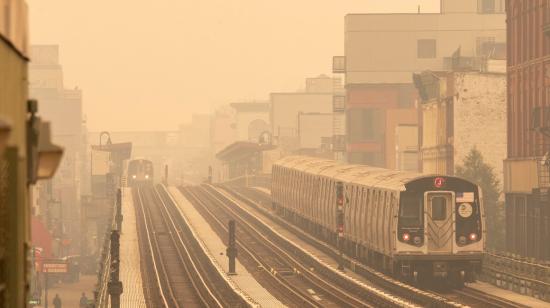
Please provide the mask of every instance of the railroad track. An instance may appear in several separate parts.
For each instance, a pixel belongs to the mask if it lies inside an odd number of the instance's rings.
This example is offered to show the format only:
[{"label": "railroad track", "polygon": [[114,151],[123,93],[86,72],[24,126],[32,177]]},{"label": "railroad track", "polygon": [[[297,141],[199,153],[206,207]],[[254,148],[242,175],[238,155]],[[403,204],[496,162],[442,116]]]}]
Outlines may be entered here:
[{"label": "railroad track", "polygon": [[[529,307],[519,303],[513,302],[503,298],[474,289],[470,287],[466,287],[461,290],[454,290],[444,293],[432,291],[428,291],[428,296],[422,300],[421,304],[437,307],[442,306],[457,306],[453,303],[464,303],[464,306],[479,307],[501,307],[505,308],[522,307]],[[266,215],[273,218],[276,223],[286,223],[278,217],[274,217],[268,209],[272,206],[270,196],[263,192],[258,191],[254,189],[224,187],[225,190],[234,195],[242,201],[259,210]],[[293,231],[303,233],[303,239],[315,246],[328,253],[332,250],[332,253],[336,253],[334,249],[321,242],[317,239],[306,233],[291,224],[290,227]],[[365,277],[372,278],[372,272],[374,269],[367,269],[367,266],[363,264],[355,264],[356,272],[364,274]],[[394,286],[391,290],[395,290]],[[446,303],[443,299],[447,299]]]},{"label": "railroad track", "polygon": [[464,298],[472,300],[474,303],[471,305],[474,307],[488,307],[511,308],[525,308],[530,307],[525,305],[507,300],[488,293],[486,293],[470,287],[466,287],[461,290],[453,290],[453,293],[458,295]]},{"label": "railroad track", "polygon": [[134,197],[139,226],[140,240],[143,255],[148,257],[146,261],[146,273],[149,278],[148,285],[149,305],[156,307],[247,307],[251,305],[232,289],[228,283],[218,272],[208,256],[204,252],[197,241],[192,235],[188,226],[163,186],[138,188],[134,192]]},{"label": "railroad track", "polygon": [[[245,242],[263,243],[268,246],[271,251],[271,255],[281,258],[292,267],[294,272],[299,273],[299,277],[303,278],[318,291],[339,307],[415,307],[415,305],[396,296],[388,294],[349,278],[333,269],[284,238],[267,226],[260,220],[241,208],[239,204],[227,197],[210,186],[203,186],[199,188],[182,188],[183,192],[192,199],[195,204],[199,204],[203,207],[207,207],[218,215],[225,215],[226,220],[228,216],[237,221],[240,228],[253,235],[256,239]],[[323,303],[323,307],[327,305]]]},{"label": "railroad track", "polygon": [[[265,282],[264,284],[270,292],[275,293],[286,304],[292,306],[299,306],[304,305],[312,307],[324,307],[310,295],[297,289],[294,284],[301,283],[292,278],[293,274],[293,268],[289,264],[279,257],[272,251],[262,246],[262,242],[253,237],[239,226],[236,230],[236,235],[239,254],[239,258],[245,265],[250,272],[261,282]],[[203,192],[195,188],[182,188],[181,191],[197,208],[200,213],[209,223],[222,239],[227,239],[228,229],[227,222],[230,218],[230,216],[207,205],[208,201]]]}]

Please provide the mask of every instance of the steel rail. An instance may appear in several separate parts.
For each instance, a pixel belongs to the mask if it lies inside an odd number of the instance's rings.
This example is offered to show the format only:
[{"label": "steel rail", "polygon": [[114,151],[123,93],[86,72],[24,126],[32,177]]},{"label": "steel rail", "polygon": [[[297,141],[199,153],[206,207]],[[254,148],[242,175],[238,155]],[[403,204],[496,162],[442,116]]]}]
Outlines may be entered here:
[{"label": "steel rail", "polygon": [[[149,227],[147,220],[148,215],[145,214],[144,204],[143,201],[141,189],[137,189],[136,195],[137,195],[139,201],[138,201],[143,219],[143,222],[146,233],[147,242],[151,256],[151,260],[152,260],[155,277],[159,291],[164,307],[169,307],[168,302],[164,293],[164,289],[161,282],[160,277],[157,266],[157,262],[155,254],[153,250],[153,246],[151,238],[151,231]],[[172,298],[172,302],[179,307],[171,289],[172,288],[168,288],[170,293],[170,297]],[[167,273],[164,271],[165,278]]]},{"label": "steel rail", "polygon": [[482,304],[488,305],[492,307],[507,308],[526,308],[530,306],[528,306],[505,299],[482,291],[470,287],[466,287],[461,290],[453,290],[453,292],[459,295],[479,302]]},{"label": "steel rail", "polygon": [[[298,299],[300,304],[308,304],[313,307],[323,307],[323,305],[311,299],[302,292],[291,286],[288,282],[272,271],[265,271],[274,280],[287,292]],[[206,206],[197,193],[189,189],[184,189],[187,196],[192,198],[192,202],[199,205],[219,227],[227,233],[229,228]],[[266,269],[270,267],[265,260],[264,260],[255,252],[239,239],[236,239],[240,249],[244,251],[258,265]]]},{"label": "steel rail", "polygon": [[[349,264],[353,271],[366,278],[376,285],[390,292],[427,307],[468,307],[449,299],[438,293],[419,289],[415,287],[391,278],[364,264],[353,260],[349,256],[344,256],[344,260]],[[317,248],[327,254],[337,258],[338,252],[328,244],[316,238],[295,225],[284,220],[280,217],[273,214],[265,208],[264,204],[260,205],[234,188],[225,185],[221,188],[239,200],[245,203],[267,217],[271,218],[275,222],[293,232],[301,239]],[[269,195],[263,192],[258,191],[254,191],[255,194],[260,195],[264,198],[270,199]],[[269,206],[272,206],[270,201]]]},{"label": "steel rail", "polygon": [[[235,217],[238,217],[245,225],[249,225],[260,234],[262,233],[258,228],[251,225],[252,221],[269,233],[272,238],[281,241],[277,244],[272,240],[264,235],[264,239],[271,243],[291,260],[297,267],[301,268],[302,273],[306,273],[311,279],[315,279],[323,285],[322,289],[329,294],[331,293],[338,298],[345,298],[346,300],[353,301],[362,305],[367,305],[365,301],[369,301],[373,302],[378,306],[416,306],[400,299],[396,296],[385,294],[369,286],[361,284],[348,278],[343,274],[334,272],[325,265],[324,265],[317,260],[316,266],[321,266],[318,271],[312,271],[307,267],[304,266],[302,261],[297,259],[280,246],[288,246],[286,249],[294,250],[295,254],[297,246],[288,240],[282,237],[267,226],[256,217],[250,213],[241,208],[241,206],[233,200],[222,194],[211,186],[206,186],[205,191],[214,198]],[[341,283],[356,291],[352,294],[350,291],[341,289]],[[330,279],[337,279],[339,283],[330,284],[325,280],[329,277],[333,277]],[[228,201],[236,206],[231,207],[224,203]],[[329,276],[323,277],[318,276],[326,269],[324,274]],[[361,295],[361,300],[354,296]],[[220,197],[226,200],[225,202],[219,199]],[[306,258],[315,258],[310,255]]]},{"label": "steel rail", "polygon": [[[216,306],[221,308],[223,305],[217,297],[213,293],[211,290],[194,260],[189,250],[178,229],[166,204],[166,203],[160,195],[157,189],[155,187],[154,191],[158,199],[162,205],[164,210],[162,216],[165,222],[167,217],[172,227],[170,235],[176,245],[179,240],[179,247],[182,248],[185,253],[193,270],[197,275],[201,286],[198,285],[192,277],[192,274],[185,261],[183,264],[186,271],[195,290],[201,299],[203,303],[210,307],[213,306],[208,303],[213,301]],[[202,294],[201,290],[205,290],[207,293],[208,299]],[[175,233],[177,236],[177,242],[174,236]],[[177,249],[179,254],[181,249]]]}]

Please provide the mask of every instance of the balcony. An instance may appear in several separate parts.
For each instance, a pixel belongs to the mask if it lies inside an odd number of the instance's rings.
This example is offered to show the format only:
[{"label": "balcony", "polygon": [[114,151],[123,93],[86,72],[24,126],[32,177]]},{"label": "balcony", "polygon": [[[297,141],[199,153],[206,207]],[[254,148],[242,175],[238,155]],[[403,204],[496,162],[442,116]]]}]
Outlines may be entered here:
[{"label": "balcony", "polygon": [[345,73],[346,71],[346,60],[345,56],[334,56],[333,59],[333,73]]}]

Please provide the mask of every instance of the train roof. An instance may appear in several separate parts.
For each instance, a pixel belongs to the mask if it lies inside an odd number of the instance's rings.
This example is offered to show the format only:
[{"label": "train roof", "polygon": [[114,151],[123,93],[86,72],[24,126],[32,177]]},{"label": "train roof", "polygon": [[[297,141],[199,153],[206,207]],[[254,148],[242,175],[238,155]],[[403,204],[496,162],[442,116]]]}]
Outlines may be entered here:
[{"label": "train roof", "polygon": [[392,190],[396,190],[400,191],[405,190],[405,184],[417,179],[433,176],[416,172],[393,170],[363,165],[346,164],[332,160],[327,159],[303,156],[287,156],[277,161],[275,165],[293,169],[311,174],[327,177],[334,178],[343,182],[352,183],[372,187],[377,187]]}]

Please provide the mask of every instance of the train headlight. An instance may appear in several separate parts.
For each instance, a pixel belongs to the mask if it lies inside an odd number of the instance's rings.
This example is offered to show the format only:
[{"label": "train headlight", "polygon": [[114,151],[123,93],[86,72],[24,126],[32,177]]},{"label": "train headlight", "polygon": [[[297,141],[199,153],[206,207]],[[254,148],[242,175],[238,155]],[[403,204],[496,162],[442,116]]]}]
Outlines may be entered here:
[{"label": "train headlight", "polygon": [[464,245],[466,244],[466,237],[464,236],[460,236],[458,240],[459,244]]},{"label": "train headlight", "polygon": [[149,175],[147,173],[145,176],[145,179],[149,179]]},{"label": "train headlight", "polygon": [[472,241],[476,241],[477,239],[477,235],[476,233],[472,233],[469,235],[469,239]]},{"label": "train headlight", "polygon": [[136,179],[136,175],[132,175],[132,178],[135,179]]},{"label": "train headlight", "polygon": [[410,240],[410,235],[408,233],[404,233],[402,236],[402,239],[407,242]]}]

